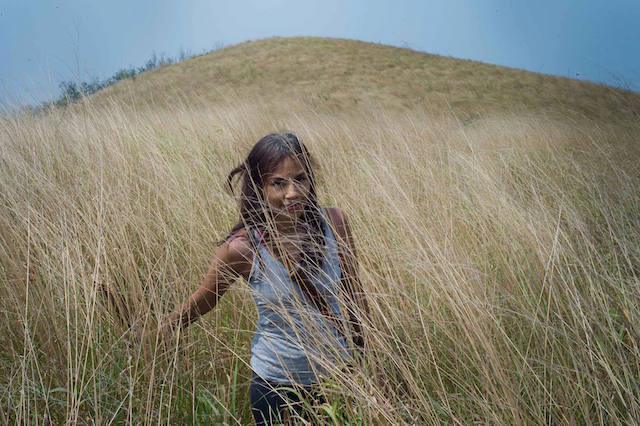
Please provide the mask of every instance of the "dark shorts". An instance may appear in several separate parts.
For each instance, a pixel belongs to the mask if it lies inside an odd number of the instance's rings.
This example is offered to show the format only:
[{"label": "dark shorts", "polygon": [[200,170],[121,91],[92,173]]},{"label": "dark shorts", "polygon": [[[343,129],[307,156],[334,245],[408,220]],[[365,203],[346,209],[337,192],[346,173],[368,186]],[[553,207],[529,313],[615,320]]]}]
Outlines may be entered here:
[{"label": "dark shorts", "polygon": [[288,418],[301,417],[309,420],[310,411],[315,406],[322,404],[326,401],[318,391],[317,386],[313,385],[302,386],[290,384],[269,382],[262,379],[253,372],[250,388],[250,397],[252,414],[257,425],[268,425],[280,423],[284,423]]}]

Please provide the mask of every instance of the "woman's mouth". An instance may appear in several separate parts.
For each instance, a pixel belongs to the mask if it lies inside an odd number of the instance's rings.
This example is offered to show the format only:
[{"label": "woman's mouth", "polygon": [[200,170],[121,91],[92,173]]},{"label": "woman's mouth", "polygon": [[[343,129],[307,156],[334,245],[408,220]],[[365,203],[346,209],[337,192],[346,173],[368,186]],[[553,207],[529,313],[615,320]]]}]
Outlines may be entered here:
[{"label": "woman's mouth", "polygon": [[302,204],[300,202],[296,202],[287,206],[286,205],[286,210],[290,212],[295,211],[302,208]]}]

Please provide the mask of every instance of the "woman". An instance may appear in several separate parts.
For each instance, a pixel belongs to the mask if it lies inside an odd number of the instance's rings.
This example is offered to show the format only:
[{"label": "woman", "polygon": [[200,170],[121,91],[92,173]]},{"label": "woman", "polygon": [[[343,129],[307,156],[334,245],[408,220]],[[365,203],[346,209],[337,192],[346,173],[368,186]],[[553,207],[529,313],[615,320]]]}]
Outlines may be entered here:
[{"label": "woman", "polygon": [[340,359],[347,359],[354,346],[363,349],[364,341],[360,318],[369,311],[357,276],[354,243],[344,212],[336,208],[322,209],[318,206],[312,160],[305,146],[291,133],[267,135],[257,142],[241,165],[232,170],[226,181],[232,194],[235,175],[241,175],[240,219],[219,246],[203,283],[170,318],[170,324],[186,326],[213,308],[230,285],[240,276],[248,282],[258,311],[258,324],[251,347],[251,367],[253,372],[250,390],[252,412],[257,425],[288,421],[293,414],[301,415],[308,398],[318,398],[316,385]]}]

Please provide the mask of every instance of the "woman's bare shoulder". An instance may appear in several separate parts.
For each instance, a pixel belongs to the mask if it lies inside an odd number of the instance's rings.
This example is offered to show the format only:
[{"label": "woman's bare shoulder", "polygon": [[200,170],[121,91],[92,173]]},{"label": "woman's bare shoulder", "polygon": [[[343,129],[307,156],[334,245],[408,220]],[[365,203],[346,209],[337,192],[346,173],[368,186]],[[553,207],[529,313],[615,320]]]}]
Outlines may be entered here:
[{"label": "woman's bare shoulder", "polygon": [[218,249],[216,253],[216,257],[218,261],[230,268],[237,273],[246,278],[250,272],[253,260],[253,251],[250,244],[247,231],[245,229],[241,229],[230,236]]},{"label": "woman's bare shoulder", "polygon": [[333,226],[340,236],[344,238],[346,235],[346,231],[348,226],[345,212],[341,209],[337,207],[325,207],[324,209],[331,222]]}]

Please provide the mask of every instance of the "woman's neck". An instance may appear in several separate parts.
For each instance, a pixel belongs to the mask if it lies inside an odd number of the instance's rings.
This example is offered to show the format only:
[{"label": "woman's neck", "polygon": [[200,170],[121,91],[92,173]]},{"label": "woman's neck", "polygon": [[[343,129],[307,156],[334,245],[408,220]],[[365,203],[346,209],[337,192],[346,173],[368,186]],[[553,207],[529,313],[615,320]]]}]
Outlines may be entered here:
[{"label": "woman's neck", "polygon": [[286,239],[300,234],[304,234],[308,233],[308,224],[301,218],[290,218],[282,217],[277,219],[273,218],[267,225],[265,230],[271,240],[277,240],[282,238]]},{"label": "woman's neck", "polygon": [[275,234],[281,236],[288,236],[300,233],[304,230],[304,223],[299,219],[294,220],[290,220],[278,222],[275,223]]},{"label": "woman's neck", "polygon": [[276,238],[281,237],[290,237],[299,234],[309,234],[311,224],[305,220],[305,211],[299,216],[293,217],[282,215],[275,217],[272,214],[268,220],[267,219],[266,233],[271,234]]}]

